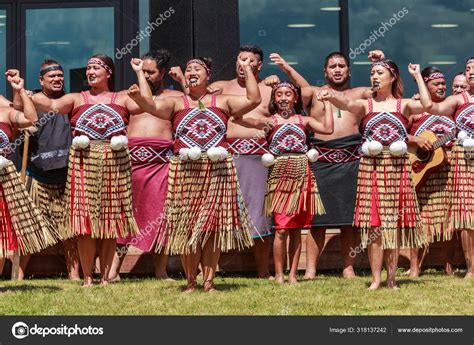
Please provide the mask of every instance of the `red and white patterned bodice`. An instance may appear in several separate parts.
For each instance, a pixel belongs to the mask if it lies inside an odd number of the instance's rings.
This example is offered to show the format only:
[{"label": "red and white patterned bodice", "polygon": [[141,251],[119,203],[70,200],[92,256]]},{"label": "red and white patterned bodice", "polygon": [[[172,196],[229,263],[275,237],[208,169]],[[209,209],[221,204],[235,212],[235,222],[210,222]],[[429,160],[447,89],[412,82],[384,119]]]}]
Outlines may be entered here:
[{"label": "red and white patterned bodice", "polygon": [[187,96],[183,96],[184,109],[175,114],[172,120],[173,128],[175,134],[174,151],[176,154],[182,148],[199,147],[203,153],[212,147],[227,147],[226,139],[228,115],[226,111],[216,106],[216,98],[214,94],[211,99],[211,107],[207,107],[203,110],[196,108],[190,108]]},{"label": "red and white patterned bodice", "polygon": [[75,108],[70,115],[70,122],[73,136],[85,135],[93,140],[109,140],[114,136],[126,134],[126,126],[128,125],[129,115],[127,109],[122,106],[115,103],[115,100],[118,94],[112,93],[111,102],[107,104],[102,103],[94,104],[89,103],[86,92],[81,92],[85,104]]},{"label": "red and white patterned bodice", "polygon": [[470,135],[474,135],[474,103],[469,102],[469,95],[465,91],[462,95],[464,99],[464,104],[457,109],[455,115],[455,123],[458,130],[467,132]]},{"label": "red and white patterned bodice", "polygon": [[[414,121],[410,129],[410,134],[416,136],[427,130],[431,131],[436,134],[437,137],[440,138],[450,133],[455,130],[456,126],[454,122],[451,118],[447,116],[437,115],[432,115],[428,113],[424,113]],[[453,141],[447,144],[446,146],[451,146],[453,143]]]},{"label": "red and white patterned bodice", "polygon": [[278,119],[274,116],[272,116],[273,124],[272,130],[268,133],[269,151],[275,155],[279,155],[289,153],[306,153],[308,150],[307,141],[308,143],[308,132],[303,124],[301,115],[295,115],[298,119],[298,123],[278,123]]},{"label": "red and white patterned bodice", "polygon": [[396,141],[406,141],[408,133],[407,134],[408,121],[401,112],[401,99],[397,99],[397,108],[396,112],[373,112],[373,100],[368,98],[368,112],[362,121],[363,141],[379,141],[383,146],[387,146]]},{"label": "red and white patterned bodice", "polygon": [[11,127],[8,123],[0,122],[0,156],[8,156],[11,152],[11,148],[10,144],[12,140],[13,134],[12,128]]}]

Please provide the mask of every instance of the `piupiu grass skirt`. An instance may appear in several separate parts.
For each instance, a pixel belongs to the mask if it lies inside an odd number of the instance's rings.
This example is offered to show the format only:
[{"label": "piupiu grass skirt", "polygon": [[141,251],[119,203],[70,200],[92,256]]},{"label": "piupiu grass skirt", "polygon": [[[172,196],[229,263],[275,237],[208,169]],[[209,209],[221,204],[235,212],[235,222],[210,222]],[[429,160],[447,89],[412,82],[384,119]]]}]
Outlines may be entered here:
[{"label": "piupiu grass skirt", "polygon": [[110,239],[138,234],[139,229],[133,216],[132,207],[131,168],[128,149],[124,149],[117,151],[111,150],[109,141],[91,141],[89,147],[85,149],[76,149],[73,145],[70,150],[67,181],[64,202],[64,214],[58,225],[61,234],[65,239],[80,235],[89,235],[93,238],[104,239]]},{"label": "piupiu grass skirt", "polygon": [[268,175],[267,186],[264,205],[264,214],[268,216],[274,215],[276,228],[306,228],[311,227],[312,219],[314,215],[320,215],[325,213],[324,205],[321,200],[315,178],[305,154],[289,154],[276,157],[275,162],[271,167]]},{"label": "piupiu grass skirt", "polygon": [[162,223],[157,243],[157,251],[163,251],[169,254],[188,254],[196,251],[198,247],[203,247],[213,234],[214,248],[218,248],[222,251],[241,250],[254,244],[251,235],[251,221],[241,193],[233,160],[231,154],[223,161],[212,162],[203,152],[201,159],[181,161],[177,155],[171,159],[169,167],[167,200],[165,205],[166,219]]},{"label": "piupiu grass skirt", "polygon": [[452,239],[453,232],[449,230],[446,223],[450,205],[450,187],[451,183],[450,172],[451,166],[449,162],[451,161],[451,151],[447,151],[448,159],[448,164],[444,165],[441,169],[430,174],[425,183],[419,190],[417,194],[423,228],[423,230],[427,235],[430,242],[439,241],[448,241]]},{"label": "piupiu grass skirt", "polygon": [[65,184],[49,184],[40,182],[30,176],[27,179],[27,188],[33,201],[45,217],[51,222],[53,226],[57,227],[57,222],[62,219],[64,208],[64,202]]},{"label": "piupiu grass skirt", "polygon": [[11,161],[6,168],[0,170],[0,257],[6,257],[8,251],[18,250],[21,255],[29,254],[38,252],[56,243],[59,239],[57,232],[48,220],[42,214],[29,195],[24,184],[21,182],[20,177],[14,165]]},{"label": "piupiu grass skirt", "polygon": [[356,205],[353,225],[361,230],[361,240],[364,247],[370,244],[373,238],[369,238],[369,231],[373,228],[378,228],[382,239],[382,245],[384,249],[395,249],[397,245],[397,237],[401,237],[399,247],[405,248],[420,247],[428,243],[428,238],[422,226],[416,192],[412,177],[412,166],[406,155],[399,157],[395,157],[385,151],[375,157],[362,156],[359,167]]},{"label": "piupiu grass skirt", "polygon": [[447,219],[447,226],[450,231],[460,230],[465,229],[470,230],[474,230],[474,153],[467,152],[461,145],[455,145],[452,150],[451,159],[451,168],[449,173],[450,187],[450,207]]}]

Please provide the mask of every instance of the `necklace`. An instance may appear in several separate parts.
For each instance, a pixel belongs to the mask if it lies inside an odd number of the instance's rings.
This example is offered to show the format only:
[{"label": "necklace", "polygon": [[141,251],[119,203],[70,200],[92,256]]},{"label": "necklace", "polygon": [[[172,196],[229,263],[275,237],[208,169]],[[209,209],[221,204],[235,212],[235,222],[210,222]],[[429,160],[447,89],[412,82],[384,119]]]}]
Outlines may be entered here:
[{"label": "necklace", "polygon": [[201,100],[208,94],[206,93],[202,95],[197,99],[199,109],[202,111],[204,111],[206,108]]}]

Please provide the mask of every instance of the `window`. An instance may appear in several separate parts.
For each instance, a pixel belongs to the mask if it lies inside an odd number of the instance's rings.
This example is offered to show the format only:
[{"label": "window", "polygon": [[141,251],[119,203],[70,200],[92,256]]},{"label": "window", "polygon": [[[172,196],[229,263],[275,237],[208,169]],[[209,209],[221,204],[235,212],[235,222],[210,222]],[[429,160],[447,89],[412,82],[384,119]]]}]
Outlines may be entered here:
[{"label": "window", "polygon": [[474,39],[474,33],[472,29],[472,22],[474,18],[474,3],[464,0],[452,2],[437,0],[396,0],[388,2],[383,2],[375,0],[366,0],[362,1],[353,0],[349,2],[350,58],[352,69],[352,86],[369,85],[369,68],[367,60],[367,53],[374,49],[382,49],[387,57],[395,61],[400,69],[405,88],[404,97],[410,98],[417,90],[416,84],[408,73],[407,67],[410,62],[421,64],[421,68],[433,65],[441,69],[446,76],[449,90],[452,80],[457,73],[464,70],[465,59],[474,54],[470,44]]},{"label": "window", "polygon": [[50,58],[58,61],[63,66],[65,77],[65,91],[70,92],[83,90],[87,85],[85,78],[85,67],[88,59],[91,55],[99,53],[114,57],[114,7],[92,7],[84,8],[26,9],[26,81],[27,87],[33,89],[40,88],[38,80],[40,65],[45,58]]},{"label": "window", "polygon": [[338,1],[308,0],[301,0],[296,3],[282,0],[265,1],[245,0],[239,0],[240,29],[240,44],[257,44],[264,50],[264,59],[265,67],[263,71],[263,76],[276,74],[285,79],[284,75],[277,66],[270,64],[268,56],[274,52],[278,53],[296,69],[313,85],[324,85],[323,67],[325,56],[331,52],[340,50],[339,29],[339,9]]}]

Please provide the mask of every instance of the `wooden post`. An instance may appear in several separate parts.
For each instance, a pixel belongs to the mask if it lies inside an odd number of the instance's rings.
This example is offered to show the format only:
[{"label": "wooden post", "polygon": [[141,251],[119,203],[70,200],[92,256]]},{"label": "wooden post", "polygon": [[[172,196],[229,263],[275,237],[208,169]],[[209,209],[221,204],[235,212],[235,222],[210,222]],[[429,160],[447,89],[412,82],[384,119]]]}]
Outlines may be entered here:
[{"label": "wooden post", "polygon": [[[24,140],[22,160],[21,179],[22,183],[26,184],[26,176],[27,164],[29,145],[30,134],[28,130],[23,131],[24,136]],[[18,251],[14,251],[12,257],[12,265],[11,280],[19,280],[20,262],[20,256]]]}]

